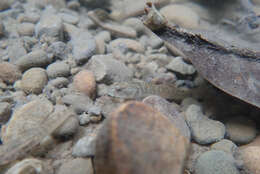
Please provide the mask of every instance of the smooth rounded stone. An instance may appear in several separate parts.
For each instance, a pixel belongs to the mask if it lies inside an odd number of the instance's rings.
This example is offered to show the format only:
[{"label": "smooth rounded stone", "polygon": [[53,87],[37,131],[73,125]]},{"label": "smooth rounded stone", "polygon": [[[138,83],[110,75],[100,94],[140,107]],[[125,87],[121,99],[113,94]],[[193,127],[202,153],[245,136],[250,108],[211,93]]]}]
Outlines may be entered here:
[{"label": "smooth rounded stone", "polygon": [[172,59],[170,63],[166,66],[166,68],[172,71],[177,72],[184,75],[191,75],[195,73],[196,71],[196,70],[193,66],[186,63],[185,63],[181,57],[177,57],[173,59]]},{"label": "smooth rounded stone", "polygon": [[79,22],[79,17],[78,16],[67,13],[60,13],[58,14],[64,22],[75,25]]},{"label": "smooth rounded stone", "polygon": [[260,173],[260,147],[258,146],[250,146],[252,147],[243,148],[245,149],[241,150],[241,153],[245,168],[248,170],[248,173],[256,174]]},{"label": "smooth rounded stone", "polygon": [[56,38],[59,40],[63,40],[64,34],[64,28],[62,20],[57,14],[53,14],[52,12],[48,12],[51,10],[45,10],[44,14],[41,17],[40,21],[36,24],[35,29],[35,33],[36,37],[40,38],[40,37],[44,35],[44,36]]},{"label": "smooth rounded stone", "polygon": [[18,32],[20,36],[32,36],[34,35],[35,25],[32,23],[21,23],[18,27]]},{"label": "smooth rounded stone", "polygon": [[104,40],[104,42],[110,42],[111,40],[111,35],[109,31],[102,31],[98,33],[95,37],[99,38],[100,39]]},{"label": "smooth rounded stone", "polygon": [[122,23],[126,26],[127,26],[131,27],[137,31],[137,33],[141,34],[146,32],[144,31],[146,30],[144,25],[142,21],[140,19],[132,17],[133,18],[129,18],[127,19]]},{"label": "smooth rounded stone", "polygon": [[193,104],[192,104],[186,109],[185,114],[185,118],[188,124],[192,124],[190,123],[195,122],[199,120],[204,118],[204,115],[203,115],[201,106]]},{"label": "smooth rounded stone", "polygon": [[63,77],[59,77],[57,78],[56,78],[52,80],[49,81],[48,85],[55,86],[53,87],[60,88],[67,87],[69,83],[69,80],[67,78]]},{"label": "smooth rounded stone", "polygon": [[10,104],[6,102],[0,102],[0,122],[1,124],[5,124],[9,119],[11,115],[12,109],[11,104]]},{"label": "smooth rounded stone", "polygon": [[110,117],[110,115],[111,111],[112,111],[119,107],[121,103],[119,101],[115,100],[112,99],[114,98],[104,95],[102,95],[102,96],[96,99],[95,105],[96,105],[101,108],[102,115],[106,118]]},{"label": "smooth rounded stone", "polygon": [[35,128],[36,130],[40,129],[40,126],[45,119],[53,112],[54,108],[51,102],[45,99],[38,99],[33,101],[32,101],[15,110],[8,124],[6,128],[2,128],[2,138],[3,142],[7,142],[12,139],[21,138],[19,137],[24,135],[22,133],[27,131],[27,133]]},{"label": "smooth rounded stone", "polygon": [[55,62],[49,65],[48,66],[46,70],[49,78],[64,77],[66,77],[70,75],[70,67],[67,63],[63,62]]},{"label": "smooth rounded stone", "polygon": [[110,84],[114,82],[119,82],[126,81],[130,80],[133,76],[133,71],[129,68],[123,63],[113,58],[114,57],[110,54],[108,55],[96,55],[92,57],[86,66],[88,70],[92,71],[94,73],[96,81],[101,82],[101,81],[107,84]]},{"label": "smooth rounded stone", "polygon": [[35,50],[19,58],[15,63],[19,68],[22,71],[24,71],[30,68],[35,67],[44,67],[51,63],[52,62],[52,58],[48,57],[45,51],[41,50]]},{"label": "smooth rounded stone", "polygon": [[201,155],[202,154],[207,151],[209,151],[209,147],[205,146],[201,146],[201,145],[195,143],[191,143],[190,153],[189,154],[187,160],[185,164],[185,170],[186,168],[189,172],[194,173],[194,171],[195,167],[194,167],[197,161],[197,160]]},{"label": "smooth rounded stone", "polygon": [[58,41],[57,42],[53,42],[48,48],[47,52],[51,54],[53,54],[54,57],[62,60],[66,59],[68,56],[68,55],[71,51],[64,42]]},{"label": "smooth rounded stone", "polygon": [[180,112],[178,107],[173,104],[170,103],[166,100],[165,99],[158,96],[149,96],[144,99],[143,102],[148,105],[155,109],[164,115],[173,123],[175,127],[179,129],[180,133],[189,140],[190,140],[191,136],[191,134],[184,117]]},{"label": "smooth rounded stone", "polygon": [[64,24],[65,28],[65,32],[67,33],[70,38],[70,39],[69,43],[71,44],[73,49],[72,52],[74,58],[78,64],[82,64],[88,61],[88,59],[96,53],[96,42],[94,38],[88,31],[81,29],[78,28],[73,25],[69,24]]},{"label": "smooth rounded stone", "polygon": [[238,174],[240,173],[237,168],[235,164],[235,162],[232,156],[231,155],[224,152],[222,151],[212,150],[204,153],[199,157],[195,165],[195,173],[198,174]]},{"label": "smooth rounded stone", "polygon": [[182,172],[185,160],[188,154],[189,142],[186,138],[182,136],[176,127],[172,124],[168,118],[144,103],[138,102],[129,102],[122,105],[106,119],[102,127],[99,131],[96,141],[96,152],[94,160],[95,170],[96,174],[110,173],[117,174],[121,173],[128,174],[132,173],[139,174],[155,174],[163,172],[165,174],[182,174]]},{"label": "smooth rounded stone", "polygon": [[45,70],[41,68],[32,68],[23,73],[23,77],[22,75],[21,86],[22,90],[26,93],[29,93],[40,94],[42,91],[45,85],[47,84],[48,80],[47,74]]},{"label": "smooth rounded stone", "polygon": [[68,94],[62,97],[62,102],[67,105],[70,105],[77,114],[80,114],[84,112],[87,112],[89,108],[93,105],[93,101],[87,96],[86,95],[74,94]]},{"label": "smooth rounded stone", "polygon": [[136,42],[138,41],[131,39],[119,38],[117,39],[116,39],[110,42],[109,45],[111,48],[112,49],[116,49],[123,50],[122,52],[132,51],[135,52],[140,53],[144,53],[145,49],[144,49],[143,45],[140,44],[140,42]]},{"label": "smooth rounded stone", "polygon": [[8,84],[12,84],[16,81],[21,78],[22,75],[20,71],[17,66],[7,62],[1,62],[0,65],[0,79],[4,82]]},{"label": "smooth rounded stone", "polygon": [[8,170],[5,174],[44,174],[48,171],[46,166],[41,160],[32,158],[27,158],[17,163],[9,169]]},{"label": "smooth rounded stone", "polygon": [[257,134],[256,123],[251,120],[250,120],[245,117],[241,117],[235,117],[226,122],[226,130],[228,138],[232,141],[239,144],[246,144],[252,141],[253,141]]},{"label": "smooth rounded stone", "polygon": [[86,136],[78,140],[77,142],[73,147],[72,151],[72,155],[76,157],[94,157],[95,155],[96,139],[96,135],[90,135]]},{"label": "smooth rounded stone", "polygon": [[62,139],[66,139],[71,137],[77,132],[79,125],[79,123],[75,113],[71,110],[69,110],[66,106],[60,105],[56,105],[55,110],[50,117],[62,117],[65,115],[69,115],[69,117],[63,125],[54,132],[53,133],[52,135],[56,138]]},{"label": "smooth rounded stone", "polygon": [[57,173],[58,174],[93,174],[93,168],[92,163],[90,158],[88,159],[81,158],[77,158],[75,159],[71,159],[66,162],[62,164]]},{"label": "smooth rounded stone", "polygon": [[78,90],[80,92],[85,94],[91,98],[94,98],[96,95],[96,84],[95,77],[93,73],[93,72],[87,70],[83,70],[78,73],[78,74],[74,76],[73,83],[74,86],[76,90]]},{"label": "smooth rounded stone", "polygon": [[9,39],[9,44],[7,48],[7,50],[10,64],[11,63],[16,63],[16,61],[17,61],[27,54],[27,52],[24,46],[24,41],[23,43],[22,39]]},{"label": "smooth rounded stone", "polygon": [[168,21],[175,24],[180,25],[181,27],[193,29],[196,28],[198,28],[200,24],[200,19],[198,15],[190,8],[183,5],[173,4],[172,5],[168,5],[164,7],[160,10],[160,13],[165,16]]},{"label": "smooth rounded stone", "polygon": [[190,128],[192,139],[197,142],[197,143],[202,145],[206,144],[210,144],[219,141],[224,138],[225,132],[225,128],[224,124],[218,121],[213,121],[215,120],[207,119],[206,117],[196,121],[195,121],[188,123],[188,124]]},{"label": "smooth rounded stone", "polygon": [[18,18],[16,19],[21,23],[33,23],[33,24],[37,23],[40,19],[40,15],[38,13],[34,12],[25,12],[27,13],[23,13],[19,14]]},{"label": "smooth rounded stone", "polygon": [[182,110],[185,111],[189,108],[189,106],[193,104],[196,105],[200,106],[201,108],[201,103],[195,99],[190,97],[187,98],[186,97],[183,101],[182,99],[181,106]]},{"label": "smooth rounded stone", "polygon": [[212,150],[220,150],[233,155],[233,156],[238,152],[238,148],[236,144],[235,145],[232,141],[225,139],[221,140],[219,142],[215,143],[210,146]]}]

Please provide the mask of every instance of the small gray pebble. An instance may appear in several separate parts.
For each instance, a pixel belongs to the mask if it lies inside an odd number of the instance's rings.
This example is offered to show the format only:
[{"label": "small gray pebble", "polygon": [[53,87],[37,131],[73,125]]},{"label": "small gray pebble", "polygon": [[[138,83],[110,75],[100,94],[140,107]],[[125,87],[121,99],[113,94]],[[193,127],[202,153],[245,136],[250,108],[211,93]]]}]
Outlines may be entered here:
[{"label": "small gray pebble", "polygon": [[95,77],[98,82],[102,81],[103,82],[107,84],[111,84],[115,82],[126,81],[130,80],[131,79],[133,75],[133,71],[124,64],[121,62],[113,58],[113,56],[109,54],[110,55],[97,55],[93,56],[86,66],[90,71],[94,72]]},{"label": "small gray pebble", "polygon": [[218,142],[211,145],[211,149],[216,150],[220,150],[233,155],[233,156],[236,155],[237,151],[238,153],[238,148],[236,144],[235,144],[231,141],[226,139],[222,139],[224,140],[221,140]]},{"label": "small gray pebble", "polygon": [[88,96],[84,95],[73,94],[69,94],[62,97],[62,102],[67,105],[71,105],[71,106],[77,114],[82,114],[80,113],[86,112],[90,109],[89,108],[93,106],[93,102]]},{"label": "small gray pebble", "polygon": [[57,62],[50,64],[47,68],[47,73],[49,78],[64,77],[66,77],[70,75],[70,67],[67,63],[63,62]]},{"label": "small gray pebble", "polygon": [[232,156],[231,155],[224,152],[222,151],[212,150],[202,154],[198,159],[196,164],[195,165],[195,173],[198,174],[239,174],[239,172],[235,164],[235,162]]},{"label": "small gray pebble", "polygon": [[216,121],[206,118],[204,118],[197,121],[192,122],[189,124],[191,132],[192,137],[197,143],[202,145],[207,144],[213,143],[219,141],[224,138],[225,132],[225,128],[224,124],[218,121]]},{"label": "small gray pebble", "polygon": [[93,136],[89,135],[91,136],[86,136],[82,138],[79,140],[78,141],[74,146],[72,151],[72,155],[76,157],[93,157],[95,154],[96,136]]}]

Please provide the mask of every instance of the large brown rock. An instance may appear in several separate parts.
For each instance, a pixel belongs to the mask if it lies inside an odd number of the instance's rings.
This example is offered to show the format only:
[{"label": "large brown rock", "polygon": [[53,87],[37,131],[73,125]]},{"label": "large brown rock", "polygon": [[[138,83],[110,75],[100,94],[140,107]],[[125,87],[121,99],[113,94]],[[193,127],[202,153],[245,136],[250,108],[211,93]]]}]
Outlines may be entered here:
[{"label": "large brown rock", "polygon": [[96,174],[112,173],[115,174],[159,174],[157,173],[166,174],[183,174],[183,167],[188,151],[189,143],[185,137],[181,135],[177,128],[174,126],[168,118],[144,103],[138,102],[128,102],[120,107],[105,121],[103,126],[98,135],[96,145],[96,154],[94,163]]}]

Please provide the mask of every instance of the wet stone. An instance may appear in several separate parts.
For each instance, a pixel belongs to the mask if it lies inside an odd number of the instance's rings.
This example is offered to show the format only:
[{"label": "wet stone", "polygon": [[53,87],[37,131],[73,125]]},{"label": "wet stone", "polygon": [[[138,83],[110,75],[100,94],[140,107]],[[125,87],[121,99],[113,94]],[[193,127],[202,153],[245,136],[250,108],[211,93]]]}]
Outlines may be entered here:
[{"label": "wet stone", "polygon": [[45,70],[41,68],[32,68],[28,70],[23,74],[21,82],[21,88],[24,92],[29,93],[40,94],[42,91],[45,85],[47,84],[48,80],[47,74]]},{"label": "wet stone", "polygon": [[[138,102],[129,102],[122,105],[107,119],[105,121],[99,132],[96,143],[96,154],[94,160],[95,170],[97,174],[100,174],[105,172],[117,174],[118,173],[147,173],[151,174],[160,173],[163,168],[165,174],[169,173],[174,174],[181,174],[188,151],[189,143],[186,138],[182,136],[176,127],[172,124],[168,118],[144,103]],[[123,149],[130,149],[130,151],[126,151]],[[118,132],[115,134],[111,133],[113,132]]]},{"label": "wet stone", "polygon": [[211,150],[202,154],[198,159],[195,166],[195,173],[200,174],[238,174],[240,173],[236,166],[234,158],[229,154],[226,153],[222,151],[215,150]]},{"label": "wet stone", "polygon": [[35,25],[31,23],[23,23],[19,25],[18,28],[18,32],[20,36],[32,36],[34,35]]},{"label": "wet stone", "polygon": [[[35,33],[38,38],[39,38],[42,36],[52,37],[57,39],[58,40],[63,40],[64,34],[64,29],[63,25],[62,20],[57,14],[54,14],[48,10],[46,10],[43,15],[42,15],[40,20],[37,24],[35,28]],[[50,20],[51,19],[53,20]]]},{"label": "wet stone", "polygon": [[21,78],[22,75],[20,71],[17,66],[14,65],[10,63],[6,62],[2,62],[1,64],[0,62],[0,79],[4,82],[8,84],[12,84],[16,81]]},{"label": "wet stone", "polygon": [[225,128],[224,124],[218,121],[211,120],[211,119],[204,118],[190,123],[189,124],[191,132],[192,139],[196,141],[197,143],[202,145],[207,144],[213,143],[219,141],[224,138],[225,132]]},{"label": "wet stone", "polygon": [[59,62],[55,61],[57,62],[50,64],[47,68],[47,73],[49,78],[64,77],[66,77],[70,75],[70,67],[67,63],[63,62]]},{"label": "wet stone", "polygon": [[173,59],[166,67],[168,69],[172,71],[177,72],[184,75],[191,75],[195,73],[196,71],[196,69],[191,65],[187,65],[189,64],[185,63],[181,57],[177,57]]},{"label": "wet stone", "polygon": [[74,146],[72,151],[72,155],[76,157],[93,157],[95,156],[96,140],[96,135],[90,135],[86,136],[78,140],[76,144]]},{"label": "wet stone", "polygon": [[89,108],[93,105],[93,101],[87,96],[78,94],[69,94],[62,97],[62,101],[63,103],[72,107],[76,113],[80,114],[84,112],[87,112]]},{"label": "wet stone", "polygon": [[81,70],[77,75],[76,74],[73,80],[73,84],[76,90],[83,93],[84,94],[90,97],[90,98],[94,98],[96,95],[96,83],[95,78],[93,72],[85,70]]},{"label": "wet stone", "polygon": [[212,150],[220,150],[230,154],[234,156],[238,152],[238,148],[236,144],[235,145],[232,141],[225,139],[224,139],[220,141],[216,143],[215,143],[210,146]]},{"label": "wet stone", "polygon": [[181,134],[189,140],[190,140],[191,137],[189,128],[186,123],[184,116],[180,113],[179,108],[177,108],[177,106],[158,96],[151,96],[146,98],[142,101],[146,104],[152,107],[160,112],[168,118],[179,130]]},{"label": "wet stone", "polygon": [[96,43],[94,37],[88,32],[84,30],[78,28],[72,25],[68,24],[65,25],[65,30],[69,37],[70,37],[70,41],[69,42],[72,46],[72,52],[73,56],[78,64],[82,64],[86,63],[89,59],[89,58],[95,54],[96,50]]},{"label": "wet stone", "polygon": [[93,174],[93,168],[92,164],[91,159],[77,158],[75,159],[71,159],[64,163],[62,165],[58,171],[57,174],[89,174]]},{"label": "wet stone", "polygon": [[247,117],[235,117],[231,119],[226,123],[226,125],[227,135],[231,141],[232,141],[239,144],[246,144],[252,141],[253,141],[256,136],[257,133],[256,126],[255,122],[246,118]]},{"label": "wet stone", "polygon": [[18,137],[23,135],[21,135],[22,132],[32,130],[33,128],[37,130],[38,129],[40,129],[40,126],[39,126],[42,122],[44,120],[52,113],[54,108],[52,104],[48,100],[44,99],[39,99],[28,103],[19,108],[15,110],[6,128],[2,133],[2,138],[3,142],[6,142],[12,139],[20,138]]},{"label": "wet stone", "polygon": [[98,82],[102,82],[101,81],[107,84],[110,84],[114,82],[126,81],[130,80],[133,75],[133,73],[131,69],[121,62],[113,58],[114,57],[110,54],[108,55],[97,55],[93,56],[86,66],[87,68],[88,69],[94,73],[95,77]]},{"label": "wet stone", "polygon": [[44,67],[46,66],[52,62],[52,58],[48,57],[45,51],[41,50],[36,50],[31,52],[26,55],[25,55],[16,61],[15,63],[19,68],[22,71],[24,71],[30,68],[35,67]]},{"label": "wet stone", "polygon": [[12,109],[11,104],[10,104],[6,102],[0,102],[0,123],[2,123],[2,124],[7,122],[9,119],[11,115],[12,110],[10,109]]}]

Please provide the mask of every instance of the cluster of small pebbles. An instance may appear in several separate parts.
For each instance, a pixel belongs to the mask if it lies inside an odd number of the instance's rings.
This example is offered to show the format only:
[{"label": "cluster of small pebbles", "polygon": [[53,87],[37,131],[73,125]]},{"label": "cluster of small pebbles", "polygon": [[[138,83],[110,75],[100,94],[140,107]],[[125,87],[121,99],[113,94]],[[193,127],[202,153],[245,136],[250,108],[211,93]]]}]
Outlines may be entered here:
[{"label": "cluster of small pebbles", "polygon": [[[106,173],[121,174],[161,174],[260,174],[260,138],[257,124],[260,120],[258,109],[237,100],[218,90],[202,79],[187,59],[175,48],[161,40],[145,27],[138,16],[143,14],[146,0],[0,0],[0,124],[1,128],[0,163],[0,173],[7,174],[102,174]],[[157,95],[153,95],[133,101],[109,95],[110,86],[122,82],[130,82],[136,80],[158,84],[175,84],[191,91],[196,91],[194,95],[176,100],[167,100]],[[162,0],[154,2],[160,7],[160,11],[169,21],[182,27],[193,29],[205,28],[211,24],[210,12],[206,8],[187,0]],[[253,0],[255,13],[260,14],[260,0]]]}]

